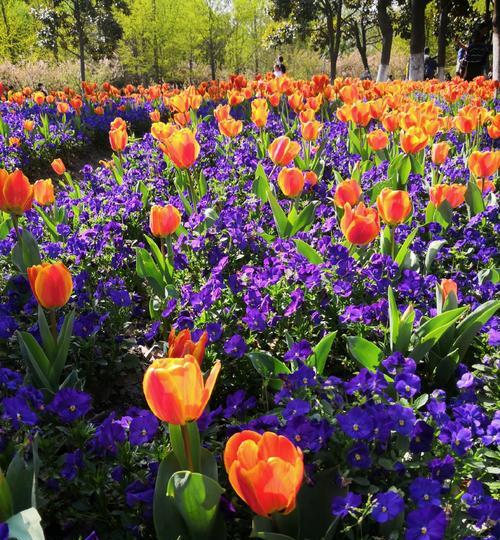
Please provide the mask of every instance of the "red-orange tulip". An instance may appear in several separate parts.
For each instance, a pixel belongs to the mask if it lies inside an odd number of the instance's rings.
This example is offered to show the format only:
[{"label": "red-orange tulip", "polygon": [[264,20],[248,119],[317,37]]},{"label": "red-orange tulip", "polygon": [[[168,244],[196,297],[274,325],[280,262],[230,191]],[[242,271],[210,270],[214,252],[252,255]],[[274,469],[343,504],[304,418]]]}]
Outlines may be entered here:
[{"label": "red-orange tulip", "polygon": [[186,168],[186,169],[193,165],[198,157],[200,150],[200,146],[195,137],[194,133],[189,128],[183,128],[173,133],[160,147],[167,155],[176,166],[182,169]]},{"label": "red-orange tulip", "polygon": [[469,157],[468,163],[471,173],[480,178],[486,178],[492,176],[498,169],[500,165],[500,151],[487,151],[483,152],[479,151],[473,151]]},{"label": "red-orange tulip", "polygon": [[465,185],[457,184],[438,184],[430,188],[430,200],[436,208],[442,204],[444,200],[447,200],[451,207],[456,208],[465,202],[465,193],[467,188]]},{"label": "red-orange tulip", "polygon": [[411,126],[406,132],[401,130],[400,137],[400,141],[401,147],[405,153],[410,154],[414,154],[425,148],[428,142],[428,137],[426,133],[420,128],[415,126]]},{"label": "red-orange tulip", "polygon": [[370,148],[374,151],[382,150],[387,147],[389,140],[386,132],[380,129],[376,129],[371,132],[367,135],[367,143]]},{"label": "red-orange tulip", "polygon": [[370,106],[367,102],[358,101],[351,106],[350,112],[351,120],[359,126],[365,126],[369,123],[371,119],[371,115]]},{"label": "red-orange tulip", "polygon": [[230,118],[230,106],[228,105],[218,105],[214,110],[214,116],[218,123],[219,122]]},{"label": "red-orange tulip", "polygon": [[440,165],[446,161],[450,149],[450,145],[444,141],[442,142],[436,143],[432,146],[431,155],[431,159],[434,164]]},{"label": "red-orange tulip", "polygon": [[68,112],[69,108],[69,104],[66,102],[58,102],[57,105],[57,112],[60,114],[65,114]]},{"label": "red-orange tulip", "polygon": [[335,205],[338,207],[344,208],[345,204],[348,203],[353,207],[357,204],[362,194],[361,188],[358,182],[355,179],[343,180],[337,187],[334,198]]},{"label": "red-orange tulip", "polygon": [[231,485],[241,499],[257,514],[261,516],[270,516],[277,512],[287,514],[293,511],[296,506],[296,499],[302,483],[304,474],[304,468],[302,451],[287,438],[268,431],[262,435],[253,431],[246,430],[235,434],[228,440],[224,453],[224,463]]},{"label": "red-orange tulip", "polygon": [[281,190],[285,196],[294,198],[298,196],[302,193],[304,186],[305,182],[304,173],[299,169],[295,167],[291,168],[283,168],[280,172],[278,176],[278,184]]},{"label": "red-orange tulip", "polygon": [[312,120],[301,124],[301,134],[304,140],[309,141],[313,141],[317,139],[322,128],[323,128],[323,125],[320,121]]},{"label": "red-orange tulip", "polygon": [[367,208],[361,201],[353,211],[349,202],[344,207],[344,214],[341,220],[340,226],[344,235],[349,242],[355,245],[362,246],[366,245],[375,239],[378,235],[380,231],[380,226],[379,217],[376,209],[372,208]]},{"label": "red-orange tulip", "polygon": [[21,170],[16,170],[10,174],[6,171],[0,168],[0,210],[20,217],[25,212],[31,209],[34,196],[34,190],[27,177],[23,174]]},{"label": "red-orange tulip", "polygon": [[479,188],[483,194],[487,194],[496,190],[495,185],[491,180],[484,178],[477,178],[476,182]]},{"label": "red-orange tulip", "polygon": [[236,120],[232,118],[228,118],[228,119],[220,121],[218,125],[220,133],[225,136],[229,138],[233,138],[240,134],[242,130],[243,125],[241,120]]},{"label": "red-orange tulip", "polygon": [[54,189],[51,179],[37,180],[34,185],[34,198],[36,202],[42,206],[47,206],[52,204],[55,202]]},{"label": "red-orange tulip", "polygon": [[197,342],[192,342],[191,333],[189,329],[183,329],[177,334],[172,327],[168,340],[168,356],[171,358],[180,358],[189,354],[195,357],[198,362],[201,366],[204,357],[206,345],[208,341],[208,333],[204,331]]},{"label": "red-orange tulip", "polygon": [[23,128],[25,131],[30,132],[34,129],[34,121],[32,120],[25,120],[23,124]]},{"label": "red-orange tulip", "polygon": [[187,355],[181,358],[162,358],[154,360],[145,373],[143,381],[143,389],[146,400],[151,410],[160,420],[177,425],[183,425],[191,421],[197,420],[202,414],[209,400],[221,367],[220,361],[216,361],[205,383],[198,360],[193,355]]},{"label": "red-orange tulip", "polygon": [[452,279],[442,279],[440,286],[443,303],[443,305],[451,291],[452,292],[453,292],[458,299],[458,290],[457,283]]},{"label": "red-orange tulip", "polygon": [[394,226],[403,223],[410,215],[412,211],[412,204],[408,192],[400,190],[393,190],[389,188],[383,188],[376,200],[379,214],[383,221],[389,225]]},{"label": "red-orange tulip", "polygon": [[157,237],[166,237],[171,235],[176,231],[180,224],[181,220],[181,213],[172,205],[163,206],[155,205],[151,208],[150,217],[150,222],[149,222],[151,233]]},{"label": "red-orange tulip", "polygon": [[70,272],[61,261],[56,263],[43,263],[40,265],[32,266],[27,269],[28,278],[32,291],[38,302],[44,309],[54,309],[62,307],[67,303],[73,290],[73,282]]},{"label": "red-orange tulip", "polygon": [[52,161],[51,166],[55,173],[59,175],[63,175],[66,171],[66,168],[62,160],[63,159],[57,158]]},{"label": "red-orange tulip", "polygon": [[292,141],[286,136],[280,136],[271,143],[268,148],[268,152],[271,159],[276,165],[285,166],[289,164],[300,152],[300,145],[297,141]]},{"label": "red-orange tulip", "polygon": [[308,171],[304,173],[304,175],[305,183],[311,186],[312,187],[316,185],[318,181],[318,179],[317,174],[313,171]]},{"label": "red-orange tulip", "polygon": [[113,129],[109,131],[109,139],[110,145],[113,151],[119,153],[123,152],[126,147],[128,140],[128,136],[127,132],[125,128],[121,127],[117,129]]}]

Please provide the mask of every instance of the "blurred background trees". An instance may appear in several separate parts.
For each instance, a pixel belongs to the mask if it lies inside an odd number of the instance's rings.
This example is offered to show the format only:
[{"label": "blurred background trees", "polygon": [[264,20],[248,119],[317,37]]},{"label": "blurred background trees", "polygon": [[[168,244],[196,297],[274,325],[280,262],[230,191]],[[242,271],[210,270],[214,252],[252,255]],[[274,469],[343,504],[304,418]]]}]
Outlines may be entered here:
[{"label": "blurred background trees", "polygon": [[51,85],[51,77],[89,79],[107,77],[118,83],[164,81],[181,83],[209,78],[220,78],[234,72],[250,76],[272,70],[277,56],[282,53],[289,73],[297,77],[308,77],[315,73],[326,72],[332,76],[341,75],[370,76],[382,80],[405,77],[420,78],[423,74],[423,50],[426,45],[437,58],[440,77],[453,76],[456,60],[455,39],[467,43],[473,26],[486,19],[492,27],[495,0],[81,0],[0,0],[0,79],[20,85],[30,73],[46,77],[45,83]]}]

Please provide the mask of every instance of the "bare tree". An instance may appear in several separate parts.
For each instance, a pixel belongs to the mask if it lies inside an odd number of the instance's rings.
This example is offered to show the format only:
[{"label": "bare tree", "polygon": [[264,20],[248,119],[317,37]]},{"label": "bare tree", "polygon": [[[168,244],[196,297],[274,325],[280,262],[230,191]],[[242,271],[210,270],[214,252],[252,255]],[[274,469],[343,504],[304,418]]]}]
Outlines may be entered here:
[{"label": "bare tree", "polygon": [[388,80],[389,70],[393,36],[392,20],[388,12],[388,9],[391,3],[391,0],[378,0],[377,7],[377,16],[382,37],[382,48],[380,61],[377,76],[377,81],[379,82]]},{"label": "bare tree", "polygon": [[409,77],[410,80],[423,80],[424,76],[424,59],[425,37],[425,8],[428,0],[411,0],[411,27],[410,50]]}]

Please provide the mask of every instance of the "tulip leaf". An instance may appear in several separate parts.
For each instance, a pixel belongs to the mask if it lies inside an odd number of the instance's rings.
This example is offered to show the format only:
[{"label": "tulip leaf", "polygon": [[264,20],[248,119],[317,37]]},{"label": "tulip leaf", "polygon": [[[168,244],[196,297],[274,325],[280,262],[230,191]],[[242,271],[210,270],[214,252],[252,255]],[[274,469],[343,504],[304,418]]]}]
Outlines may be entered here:
[{"label": "tulip leaf", "polygon": [[415,227],[409,234],[399,249],[395,259],[395,263],[401,267],[405,260],[410,246],[418,231],[420,227]]},{"label": "tulip leaf", "polygon": [[39,344],[31,334],[27,332],[17,332],[22,355],[26,362],[34,383],[39,388],[44,388],[49,390],[53,390],[49,379],[50,363],[45,353]]},{"label": "tulip leaf", "polygon": [[374,371],[379,365],[383,358],[383,353],[381,349],[373,343],[360,336],[348,336],[347,340],[349,351],[352,357],[356,360],[363,366],[372,371]]},{"label": "tulip leaf", "polygon": [[153,254],[157,264],[159,268],[163,271],[165,271],[165,258],[162,254],[160,249],[154,239],[153,239],[147,235],[143,235],[148,244]]},{"label": "tulip leaf", "polygon": [[304,231],[308,229],[311,225],[314,219],[316,209],[316,205],[313,203],[309,204],[302,210],[293,223],[292,229],[290,235],[293,235],[300,231]]},{"label": "tulip leaf", "polygon": [[482,196],[482,192],[474,181],[469,181],[467,188],[465,192],[465,200],[468,206],[470,215],[471,217],[477,215],[485,210],[485,204]]},{"label": "tulip leaf", "polygon": [[289,374],[290,370],[286,364],[275,358],[268,353],[263,351],[256,351],[246,354],[250,359],[255,370],[265,379],[269,379],[275,377],[280,374]]},{"label": "tulip leaf", "polygon": [[17,241],[12,251],[12,263],[19,269],[21,273],[26,273],[26,269],[31,266],[37,265],[41,263],[41,259],[37,241],[29,231],[23,230],[21,234],[21,239]]},{"label": "tulip leaf", "polygon": [[390,342],[391,350],[394,350],[394,347],[397,342],[398,338],[400,321],[400,315],[392,288],[389,285],[388,290],[389,319],[389,324]]},{"label": "tulip leaf", "polygon": [[298,239],[294,239],[294,242],[297,248],[298,252],[302,254],[310,263],[315,264],[320,264],[324,262],[323,257],[312,247],[308,244],[302,240]]},{"label": "tulip leaf", "polygon": [[436,210],[434,214],[433,220],[441,225],[443,229],[447,229],[451,222],[453,218],[453,209],[448,201],[444,200],[439,206]]},{"label": "tulip leaf", "polygon": [[219,216],[217,212],[212,208],[206,208],[204,212],[205,220],[203,224],[206,229],[209,229],[219,218]]},{"label": "tulip leaf", "polygon": [[443,358],[441,359],[436,368],[434,375],[434,379],[436,383],[440,387],[446,386],[450,379],[454,374],[460,359],[459,358],[458,349],[453,349]]},{"label": "tulip leaf", "polygon": [[41,517],[35,508],[28,508],[14,515],[7,520],[7,524],[9,532],[9,538],[20,540],[44,540],[44,534],[40,523],[41,521]]},{"label": "tulip leaf", "polygon": [[378,196],[383,189],[387,187],[391,187],[391,182],[388,180],[384,180],[386,181],[381,181],[375,184],[372,188],[369,193],[370,199],[370,204],[374,204]]},{"label": "tulip leaf", "polygon": [[164,276],[159,269],[150,254],[143,248],[136,248],[136,252],[137,256],[136,261],[136,271],[139,277],[146,279],[155,292],[159,297],[163,297],[165,293]]},{"label": "tulip leaf", "polygon": [[13,508],[11,491],[9,485],[6,478],[1,469],[0,470],[0,522],[6,521],[13,513]]},{"label": "tulip leaf", "polygon": [[218,483],[211,478],[202,474],[189,471],[177,471],[170,478],[167,485],[167,496],[172,497],[174,501],[176,508],[182,516],[189,531],[191,540],[205,540],[211,537],[212,530],[216,519],[219,506],[220,497],[224,490]]},{"label": "tulip leaf", "polygon": [[433,240],[429,245],[426,253],[425,262],[425,268],[426,272],[429,272],[432,266],[432,264],[436,256],[439,251],[447,242],[446,240]]},{"label": "tulip leaf", "polygon": [[324,336],[319,342],[313,349],[313,354],[309,358],[307,362],[308,365],[316,368],[316,372],[321,375],[323,373],[326,362],[337,333],[337,330]]},{"label": "tulip leaf", "polygon": [[25,461],[22,453],[18,451],[14,456],[7,469],[6,476],[10,489],[12,504],[12,511],[16,513],[31,507],[36,507],[37,503],[36,498],[36,494],[37,484],[36,480],[38,473],[39,465],[37,440],[35,438],[32,445],[32,457],[30,461]]},{"label": "tulip leaf", "polygon": [[260,162],[257,166],[255,173],[255,176],[252,187],[252,192],[264,203],[268,200],[267,192],[270,186],[267,176],[261,163]]},{"label": "tulip leaf", "polygon": [[398,178],[399,188],[405,186],[408,181],[409,176],[412,170],[412,161],[409,155],[405,155],[401,160],[398,169]]},{"label": "tulip leaf", "polygon": [[283,210],[276,199],[270,187],[267,191],[267,197],[272,209],[274,220],[280,237],[283,238],[287,237],[291,226]]},{"label": "tulip leaf", "polygon": [[57,231],[57,225],[41,207],[37,205],[32,206],[40,216],[44,222],[53,240],[56,241],[59,239],[59,235]]},{"label": "tulip leaf", "polygon": [[52,365],[49,374],[49,378],[54,388],[58,389],[60,378],[65,366],[69,350],[73,329],[75,317],[75,309],[65,316],[57,341],[57,353],[54,359],[52,359]]},{"label": "tulip leaf", "polygon": [[38,309],[38,325],[42,341],[44,351],[49,359],[51,359],[54,357],[56,349],[56,342],[49,327],[43,308],[39,304]]}]

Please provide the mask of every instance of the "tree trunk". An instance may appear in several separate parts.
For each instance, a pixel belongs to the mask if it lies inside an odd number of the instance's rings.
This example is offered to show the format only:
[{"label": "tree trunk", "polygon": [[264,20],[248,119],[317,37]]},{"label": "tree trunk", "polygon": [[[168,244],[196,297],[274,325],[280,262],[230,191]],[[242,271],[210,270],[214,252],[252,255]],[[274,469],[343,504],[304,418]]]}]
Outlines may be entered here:
[{"label": "tree trunk", "polygon": [[382,37],[382,48],[380,61],[377,76],[377,82],[382,82],[387,80],[389,73],[389,69],[392,45],[393,37],[393,33],[392,22],[387,10],[390,4],[390,0],[378,0],[377,7],[377,12],[378,20]]},{"label": "tree trunk", "polygon": [[493,80],[498,81],[500,80],[500,0],[494,0],[493,15],[492,25],[493,27],[493,59],[492,74]]},{"label": "tree trunk", "polygon": [[365,71],[370,73],[369,63],[368,63],[366,47],[366,33],[363,26],[363,24],[361,21],[360,23],[362,27],[360,32],[357,22],[356,21],[352,23],[352,28],[355,39],[356,47],[357,48]]},{"label": "tree trunk", "polygon": [[336,23],[334,48],[332,62],[334,70],[333,74],[333,78],[335,78],[336,74],[337,63],[340,47],[342,32],[342,14],[343,0],[337,0]]},{"label": "tree trunk", "polygon": [[439,80],[444,80],[445,78],[446,55],[447,37],[447,30],[449,18],[449,0],[441,0],[440,5],[439,27],[438,36],[438,76]]},{"label": "tree trunk", "polygon": [[335,44],[334,41],[334,35],[333,14],[329,13],[327,16],[328,47],[330,64],[330,77],[332,81],[335,79],[336,73],[336,61],[334,55]]},{"label": "tree trunk", "polygon": [[424,59],[425,37],[425,14],[426,0],[411,0],[411,29],[410,52],[409,75],[409,80],[423,80],[424,76]]},{"label": "tree trunk", "polygon": [[85,66],[85,51],[84,47],[85,43],[85,37],[80,4],[80,0],[74,0],[74,11],[75,23],[78,36],[79,53],[80,67],[80,72],[81,80],[83,83],[86,79]]}]

